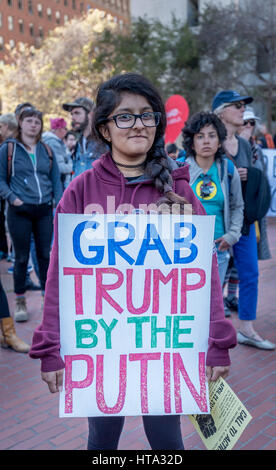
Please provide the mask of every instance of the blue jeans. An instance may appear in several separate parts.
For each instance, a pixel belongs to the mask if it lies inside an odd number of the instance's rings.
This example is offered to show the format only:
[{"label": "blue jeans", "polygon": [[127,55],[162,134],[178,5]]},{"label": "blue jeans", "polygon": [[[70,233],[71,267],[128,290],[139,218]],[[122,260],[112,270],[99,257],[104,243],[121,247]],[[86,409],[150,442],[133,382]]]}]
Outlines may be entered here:
[{"label": "blue jeans", "polygon": [[222,251],[218,250],[219,243],[216,244],[217,249],[217,253],[218,267],[219,274],[221,285],[222,286],[223,286],[230,258],[230,254],[228,250]]},{"label": "blue jeans", "polygon": [[[180,415],[162,416],[142,416],[145,432],[152,450],[184,450],[181,432],[180,419]],[[88,420],[89,428],[88,445],[87,450],[115,450],[117,449],[125,418],[121,416],[114,416],[112,417],[89,417]]]},{"label": "blue jeans", "polygon": [[258,262],[257,245],[255,229],[255,225],[253,223],[250,227],[250,231],[248,236],[242,235],[240,239],[233,247],[235,264],[238,272],[239,284],[239,302],[238,307],[239,319],[244,320],[251,321],[256,319],[258,292]]}]

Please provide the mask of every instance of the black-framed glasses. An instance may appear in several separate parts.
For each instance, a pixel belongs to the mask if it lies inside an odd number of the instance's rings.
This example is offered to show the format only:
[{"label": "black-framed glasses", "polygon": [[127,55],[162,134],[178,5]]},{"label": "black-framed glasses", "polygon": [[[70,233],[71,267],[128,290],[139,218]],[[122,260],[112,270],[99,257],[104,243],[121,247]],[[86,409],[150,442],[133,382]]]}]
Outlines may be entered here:
[{"label": "black-framed glasses", "polygon": [[243,102],[234,102],[232,103],[231,103],[225,106],[226,107],[234,106],[238,109],[241,109],[244,105],[245,107],[245,103]]},{"label": "black-framed glasses", "polygon": [[255,125],[255,120],[252,119],[244,121],[243,127],[244,126],[245,126],[249,123],[251,127],[254,127]]},{"label": "black-framed glasses", "polygon": [[200,188],[200,194],[202,198],[205,198],[211,195],[212,189],[210,185],[211,181],[212,181],[209,175],[203,175],[203,182]]},{"label": "black-framed glasses", "polygon": [[142,123],[145,127],[155,127],[159,125],[161,114],[160,112],[145,112],[141,114],[123,113],[112,116],[107,120],[109,121],[114,120],[115,123],[117,127],[123,129],[132,128],[135,124],[137,119],[140,118],[140,119]]}]

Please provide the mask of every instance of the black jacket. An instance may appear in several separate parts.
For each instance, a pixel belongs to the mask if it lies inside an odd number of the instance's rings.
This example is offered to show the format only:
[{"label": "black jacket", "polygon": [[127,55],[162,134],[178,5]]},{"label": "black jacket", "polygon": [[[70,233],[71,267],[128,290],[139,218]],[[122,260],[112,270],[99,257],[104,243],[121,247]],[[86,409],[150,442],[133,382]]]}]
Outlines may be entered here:
[{"label": "black jacket", "polygon": [[255,222],[261,220],[266,214],[270,206],[271,200],[271,191],[269,183],[267,178],[265,174],[260,170],[251,166],[248,170],[247,182],[242,182],[242,189],[245,207],[244,208],[244,222],[242,230],[243,235],[249,235],[249,226]]}]

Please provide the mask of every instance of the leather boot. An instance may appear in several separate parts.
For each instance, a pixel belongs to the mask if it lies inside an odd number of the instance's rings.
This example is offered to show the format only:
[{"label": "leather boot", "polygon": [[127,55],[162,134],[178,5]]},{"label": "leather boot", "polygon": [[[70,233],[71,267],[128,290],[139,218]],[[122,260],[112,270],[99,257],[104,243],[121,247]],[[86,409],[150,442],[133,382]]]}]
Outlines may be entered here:
[{"label": "leather boot", "polygon": [[15,351],[17,352],[26,353],[30,350],[30,346],[22,340],[16,335],[13,319],[10,317],[5,318],[1,319],[1,328],[3,336],[1,339],[1,347],[6,348],[10,347],[11,348]]},{"label": "leather boot", "polygon": [[21,297],[16,297],[16,304],[14,314],[14,318],[16,322],[20,322],[27,321],[28,319],[28,314],[27,310],[26,301],[25,297],[19,296]]}]

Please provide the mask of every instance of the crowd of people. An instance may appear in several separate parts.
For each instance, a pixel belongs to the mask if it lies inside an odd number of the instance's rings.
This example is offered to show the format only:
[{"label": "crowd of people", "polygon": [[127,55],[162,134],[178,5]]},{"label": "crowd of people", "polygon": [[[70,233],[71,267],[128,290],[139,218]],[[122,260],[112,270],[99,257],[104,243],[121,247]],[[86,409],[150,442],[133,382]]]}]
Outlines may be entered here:
[{"label": "crowd of people", "polygon": [[[255,134],[257,118],[249,106],[254,99],[231,90],[220,91],[214,98],[209,111],[201,111],[191,116],[182,131],[183,148],[179,149],[174,142],[165,148],[166,113],[163,102],[157,90],[146,78],[136,74],[126,73],[112,78],[100,86],[95,103],[84,96],[60,106],[71,115],[71,130],[62,116],[50,120],[50,131],[43,132],[43,116],[31,103],[19,104],[14,113],[0,116],[0,128],[2,143],[0,149],[1,244],[0,249],[2,259],[12,255],[14,259],[13,277],[14,281],[15,309],[11,316],[4,290],[0,283],[2,346],[21,352],[29,352],[30,356],[41,360],[42,379],[47,383],[51,392],[57,392],[62,382],[64,363],[60,353],[58,259],[58,213],[82,214],[90,204],[100,204],[106,212],[107,196],[111,194],[115,197],[115,204],[133,205],[156,203],[157,209],[165,203],[178,204],[182,212],[189,206],[194,214],[215,216],[214,250],[212,262],[209,345],[206,366],[208,381],[227,376],[230,365],[229,350],[238,343],[266,350],[275,349],[274,344],[260,336],[254,326],[257,312],[258,290],[258,260],[270,258],[266,229],[266,215],[270,201],[270,190],[266,175],[260,142]],[[35,265],[44,305],[42,322],[34,333],[31,348],[16,335],[14,321],[28,321],[28,307],[26,301],[27,280],[30,251]],[[152,449],[183,449],[179,416],[149,416],[143,418],[146,433]],[[124,417],[88,418],[89,424],[88,449],[116,449],[124,422]],[[234,309],[238,312],[240,325],[237,333],[229,317]]]},{"label": "crowd of people", "polygon": [[[79,98],[75,102],[62,105],[71,115],[71,129],[67,130],[67,122],[61,117],[50,119],[50,131],[43,132],[43,114],[28,102],[17,105],[14,112],[0,115],[0,199],[1,203],[0,226],[0,259],[6,259],[12,262],[12,266],[7,271],[14,276],[15,309],[11,316],[6,294],[0,281],[0,315],[2,336],[1,341],[2,347],[10,347],[17,352],[28,352],[30,347],[16,335],[14,322],[28,321],[28,311],[25,294],[27,290],[41,290],[43,298],[53,235],[53,219],[54,211],[70,181],[84,170],[90,168],[92,164],[107,149],[91,139],[91,120],[94,104],[89,98]],[[31,269],[35,269],[38,284],[34,283],[30,276]]]}]

